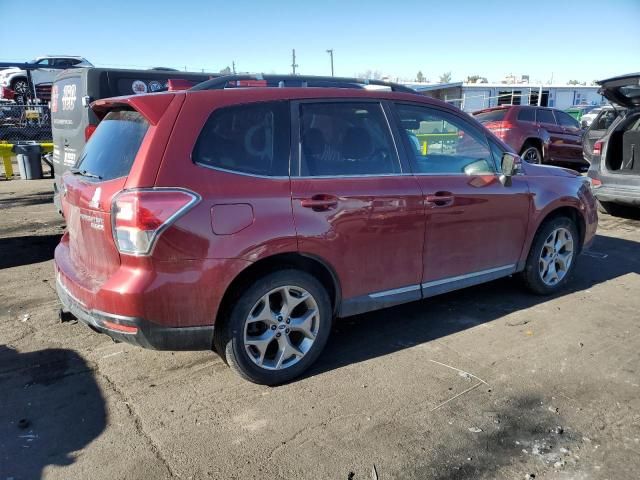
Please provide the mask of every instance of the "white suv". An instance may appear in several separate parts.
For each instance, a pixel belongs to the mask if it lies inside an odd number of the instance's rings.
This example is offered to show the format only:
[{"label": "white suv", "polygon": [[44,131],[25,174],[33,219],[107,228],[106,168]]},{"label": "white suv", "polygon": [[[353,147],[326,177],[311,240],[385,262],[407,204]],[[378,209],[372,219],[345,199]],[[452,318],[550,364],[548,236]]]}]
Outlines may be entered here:
[{"label": "white suv", "polygon": [[[85,58],[77,56],[42,56],[25,63],[33,64],[39,68],[31,71],[32,80],[34,85],[47,84],[52,83],[57,74],[66,68],[94,67]],[[28,92],[27,72],[19,68],[15,67],[6,69],[0,71],[0,87],[10,87],[17,95],[24,95]]]}]

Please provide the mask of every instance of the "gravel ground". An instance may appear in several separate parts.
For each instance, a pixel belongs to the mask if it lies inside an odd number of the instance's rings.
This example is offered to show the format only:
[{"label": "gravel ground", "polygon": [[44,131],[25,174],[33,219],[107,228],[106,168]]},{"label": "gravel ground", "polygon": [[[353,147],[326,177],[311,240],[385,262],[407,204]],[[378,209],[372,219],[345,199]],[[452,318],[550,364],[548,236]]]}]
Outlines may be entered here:
[{"label": "gravel ground", "polygon": [[604,216],[594,246],[580,258],[570,290],[550,299],[526,294],[512,278],[418,302],[337,322],[325,353],[307,376],[289,385],[273,388],[252,385],[235,376],[215,354],[206,352],[156,352],[116,343],[76,323],[60,323],[51,258],[64,225],[51,204],[51,180],[33,181],[0,181],[0,480],[38,479],[202,478],[229,479],[372,479],[638,479],[640,473],[640,220]]}]

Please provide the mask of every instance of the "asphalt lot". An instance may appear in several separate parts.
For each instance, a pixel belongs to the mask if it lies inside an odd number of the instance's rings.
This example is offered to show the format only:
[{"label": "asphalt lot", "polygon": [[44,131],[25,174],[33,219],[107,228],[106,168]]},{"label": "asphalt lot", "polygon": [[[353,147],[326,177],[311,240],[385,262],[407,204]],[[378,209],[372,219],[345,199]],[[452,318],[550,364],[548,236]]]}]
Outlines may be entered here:
[{"label": "asphalt lot", "polygon": [[591,252],[581,257],[570,290],[553,298],[534,297],[522,291],[515,280],[507,279],[419,302],[337,322],[325,353],[307,376],[289,385],[272,388],[253,385],[235,376],[216,355],[206,352],[155,352],[115,343],[77,323],[59,323],[51,257],[63,227],[51,204],[51,180],[25,181],[0,181],[0,479],[98,479],[177,478],[254,479],[395,479],[638,479],[640,470],[640,220],[604,217]]}]

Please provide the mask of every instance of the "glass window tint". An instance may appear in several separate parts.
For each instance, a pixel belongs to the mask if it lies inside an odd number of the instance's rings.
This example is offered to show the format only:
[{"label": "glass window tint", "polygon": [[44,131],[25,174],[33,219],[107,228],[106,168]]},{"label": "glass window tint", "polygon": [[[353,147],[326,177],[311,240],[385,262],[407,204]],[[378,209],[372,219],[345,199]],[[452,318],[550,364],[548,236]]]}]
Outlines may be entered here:
[{"label": "glass window tint", "polygon": [[550,110],[542,109],[538,109],[536,113],[536,119],[538,123],[555,124],[556,124],[556,121],[552,111]]},{"label": "glass window tint", "polygon": [[415,173],[430,174],[465,174],[469,175],[492,174],[496,172],[494,161],[485,136],[461,119],[448,113],[426,107],[403,105],[398,105],[397,109],[401,125],[401,131],[405,133],[411,148],[411,155],[410,159]]},{"label": "glass window tint", "polygon": [[128,110],[110,111],[101,121],[85,147],[82,155],[76,166],[79,170],[98,176],[103,180],[108,180],[122,177],[128,175],[148,128],[148,123],[140,113]]},{"label": "glass window tint", "polygon": [[554,113],[559,124],[564,127],[576,129],[579,129],[580,127],[579,123],[572,117],[569,114],[559,111],[554,112]]},{"label": "glass window tint", "polygon": [[300,176],[336,176],[392,174],[401,172],[393,142],[381,104],[375,103],[361,103],[341,102],[339,103],[308,103],[300,105]]},{"label": "glass window tint", "polygon": [[289,176],[289,140],[290,136],[289,125],[289,108],[287,102],[265,102],[216,109],[207,121],[197,141],[192,155],[193,161],[199,164],[247,174],[270,176]]},{"label": "glass window tint", "polygon": [[517,119],[518,121],[531,122],[535,122],[535,110],[531,108],[523,108],[518,111]]}]

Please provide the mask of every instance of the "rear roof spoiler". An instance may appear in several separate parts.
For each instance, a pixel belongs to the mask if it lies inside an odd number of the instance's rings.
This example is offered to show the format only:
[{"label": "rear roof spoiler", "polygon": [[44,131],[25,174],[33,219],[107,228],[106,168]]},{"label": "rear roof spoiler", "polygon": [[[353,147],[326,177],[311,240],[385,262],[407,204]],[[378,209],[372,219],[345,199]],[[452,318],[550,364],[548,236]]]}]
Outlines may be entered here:
[{"label": "rear roof spoiler", "polygon": [[101,120],[109,111],[115,108],[130,108],[135,110],[142,114],[149,123],[153,125],[157,124],[173,99],[175,95],[169,92],[169,93],[150,94],[137,96],[132,96],[116,97],[96,100],[91,104],[91,108]]}]

